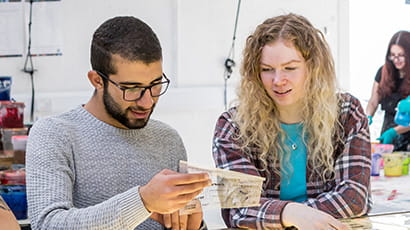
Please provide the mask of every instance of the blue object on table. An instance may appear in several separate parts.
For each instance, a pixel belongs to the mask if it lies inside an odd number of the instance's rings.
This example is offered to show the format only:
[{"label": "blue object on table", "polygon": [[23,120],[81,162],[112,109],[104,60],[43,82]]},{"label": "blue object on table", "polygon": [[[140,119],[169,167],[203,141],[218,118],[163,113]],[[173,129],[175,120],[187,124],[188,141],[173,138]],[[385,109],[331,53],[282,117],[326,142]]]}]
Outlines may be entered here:
[{"label": "blue object on table", "polygon": [[372,158],[371,171],[371,176],[379,176],[380,174],[380,169],[382,157],[383,156],[379,153],[372,153],[371,160]]},{"label": "blue object on table", "polygon": [[9,101],[10,99],[10,93],[11,85],[12,81],[11,76],[0,76],[0,101]]},{"label": "blue object on table", "polygon": [[27,219],[27,205],[26,190],[26,186],[24,185],[1,185],[0,188],[0,193],[4,200],[10,208],[15,216],[17,220],[23,219]]},{"label": "blue object on table", "polygon": [[394,120],[396,124],[404,126],[410,126],[410,96],[407,97],[399,102],[397,107],[398,111],[397,112]]}]

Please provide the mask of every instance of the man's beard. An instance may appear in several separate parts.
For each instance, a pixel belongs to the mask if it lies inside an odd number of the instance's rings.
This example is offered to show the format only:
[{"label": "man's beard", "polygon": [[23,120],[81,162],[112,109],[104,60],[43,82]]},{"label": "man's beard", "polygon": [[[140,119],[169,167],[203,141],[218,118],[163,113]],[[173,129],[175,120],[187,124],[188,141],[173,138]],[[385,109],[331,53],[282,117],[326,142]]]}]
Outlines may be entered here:
[{"label": "man's beard", "polygon": [[[120,106],[118,105],[107,91],[108,90],[104,89],[103,94],[103,102],[106,110],[108,114],[119,122],[126,127],[130,129],[139,129],[144,128],[147,124],[155,106],[155,102],[152,106],[150,114],[144,119],[135,119],[131,120],[127,118],[127,112],[131,110],[132,109],[128,108],[123,112],[121,110]],[[144,111],[147,109],[140,107],[136,106],[132,108],[135,110]]]}]

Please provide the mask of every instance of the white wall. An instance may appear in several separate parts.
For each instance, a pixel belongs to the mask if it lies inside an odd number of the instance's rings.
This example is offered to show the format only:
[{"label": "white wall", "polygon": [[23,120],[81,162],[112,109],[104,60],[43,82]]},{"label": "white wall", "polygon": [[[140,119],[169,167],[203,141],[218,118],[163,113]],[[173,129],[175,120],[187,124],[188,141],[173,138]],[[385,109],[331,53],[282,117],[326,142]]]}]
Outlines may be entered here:
[{"label": "white wall", "polygon": [[[388,44],[393,34],[400,30],[405,30],[410,31],[410,4],[405,4],[404,0],[380,0],[376,1],[368,0],[362,0],[358,1],[350,1],[349,11],[350,19],[349,27],[350,33],[349,60],[350,72],[349,74],[350,82],[355,83],[350,85],[350,92],[362,100],[362,105],[366,107],[367,101],[370,97],[372,87],[376,73],[379,67],[383,65],[388,47]],[[374,117],[373,123],[370,127],[371,134],[371,138],[374,142],[380,135],[380,131],[382,124],[384,113],[379,109]]]},{"label": "white wall", "polygon": [[[106,19],[119,15],[134,15],[147,22],[159,36],[164,52],[164,69],[172,81],[172,88],[161,100],[154,117],[164,119],[175,126],[186,140],[187,149],[193,161],[202,162],[213,165],[210,155],[210,143],[215,120],[224,109],[223,100],[223,64],[231,45],[237,2],[230,0],[211,0],[207,1],[191,0],[124,0],[120,1],[108,0],[104,1],[96,0],[81,1],[77,0],[63,1],[61,3],[61,11],[56,20],[61,21],[59,31],[63,37],[62,56],[34,57],[36,98],[35,105],[35,118],[62,112],[80,103],[85,103],[92,93],[92,89],[87,80],[86,73],[90,69],[89,58],[89,49],[92,33]],[[228,85],[229,100],[234,97],[234,89],[239,79],[238,73],[242,48],[246,37],[254,30],[255,26],[267,18],[283,13],[293,12],[302,14],[311,20],[313,24],[325,32],[336,60],[339,58],[338,35],[339,22],[338,1],[318,0],[306,2],[299,0],[278,1],[260,0],[244,0],[241,5],[237,31],[235,58],[237,64]],[[0,59],[0,75],[9,75],[13,77],[12,95],[15,99],[26,103],[26,122],[30,109],[30,83],[28,75],[21,71],[24,63],[24,57]],[[193,132],[192,128],[198,123],[202,125],[194,130],[204,130],[204,132]],[[318,14],[316,9],[319,4],[326,10]],[[34,12],[41,6],[34,3]],[[38,28],[34,19],[33,30]],[[191,119],[196,116],[187,114],[197,114],[196,120]]]},{"label": "white wall", "polygon": [[[189,161],[213,167],[211,152],[211,140],[216,119],[224,109],[223,98],[223,64],[231,45],[237,4],[238,0],[120,0],[90,0],[86,1],[76,0],[62,0],[61,5],[61,31],[63,39],[63,55],[55,57],[34,57],[35,75],[35,83],[37,95],[35,111],[35,118],[62,112],[88,100],[93,91],[87,80],[86,73],[90,69],[89,58],[89,49],[92,33],[102,22],[111,17],[119,15],[133,15],[147,22],[156,32],[162,44],[164,53],[164,69],[172,81],[172,87],[160,100],[153,117],[169,123],[179,131],[185,143],[188,153]],[[265,19],[279,14],[292,12],[304,15],[318,28],[323,31],[330,44],[336,63],[338,75],[343,75],[342,85],[346,90],[350,87],[349,69],[347,65],[349,52],[348,47],[348,0],[313,0],[309,1],[297,0],[243,0],[241,5],[237,31],[235,58],[237,65],[228,84],[228,100],[233,100],[235,87],[239,79],[238,73],[241,53],[246,37]],[[12,97],[26,103],[26,119],[29,113],[30,85],[28,75],[21,72],[25,58],[0,58],[0,75],[13,75]],[[209,220],[211,227],[223,226],[218,210],[211,210],[206,212],[205,218]]]}]

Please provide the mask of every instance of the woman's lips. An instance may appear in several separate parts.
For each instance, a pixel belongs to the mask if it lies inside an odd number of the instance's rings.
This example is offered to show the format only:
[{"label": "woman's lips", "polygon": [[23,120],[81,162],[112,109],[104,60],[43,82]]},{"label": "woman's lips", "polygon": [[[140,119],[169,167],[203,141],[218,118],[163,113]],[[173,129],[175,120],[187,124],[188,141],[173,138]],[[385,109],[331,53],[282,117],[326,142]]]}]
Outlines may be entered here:
[{"label": "woman's lips", "polygon": [[277,90],[273,90],[276,95],[282,96],[287,95],[290,91],[291,93],[291,89],[287,90],[283,90],[279,91]]}]

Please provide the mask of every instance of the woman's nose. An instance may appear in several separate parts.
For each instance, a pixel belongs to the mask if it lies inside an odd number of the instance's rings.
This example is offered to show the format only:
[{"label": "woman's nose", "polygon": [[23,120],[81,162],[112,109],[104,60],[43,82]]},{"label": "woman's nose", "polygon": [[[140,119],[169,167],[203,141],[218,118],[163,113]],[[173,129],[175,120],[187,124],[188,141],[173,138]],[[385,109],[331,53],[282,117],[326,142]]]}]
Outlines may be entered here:
[{"label": "woman's nose", "polygon": [[283,84],[286,80],[287,79],[285,75],[282,71],[276,71],[274,74],[273,79],[273,83],[276,84]]}]

